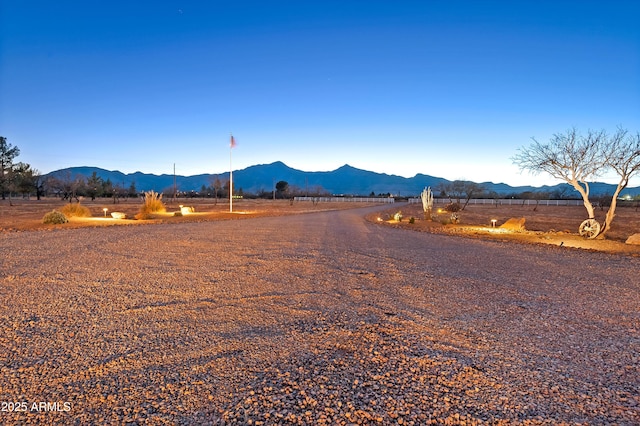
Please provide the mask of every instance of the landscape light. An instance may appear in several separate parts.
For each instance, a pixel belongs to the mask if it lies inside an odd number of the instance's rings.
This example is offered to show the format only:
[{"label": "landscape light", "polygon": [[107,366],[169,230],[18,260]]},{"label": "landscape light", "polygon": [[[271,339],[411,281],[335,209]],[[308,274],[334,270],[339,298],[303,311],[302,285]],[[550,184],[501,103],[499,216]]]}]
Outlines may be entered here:
[{"label": "landscape light", "polygon": [[106,208],[103,208],[104,216],[106,219],[106,214],[108,210],[109,209],[105,207]]},{"label": "landscape light", "polygon": [[497,227],[496,226],[497,219],[491,219],[491,223],[493,228]]}]

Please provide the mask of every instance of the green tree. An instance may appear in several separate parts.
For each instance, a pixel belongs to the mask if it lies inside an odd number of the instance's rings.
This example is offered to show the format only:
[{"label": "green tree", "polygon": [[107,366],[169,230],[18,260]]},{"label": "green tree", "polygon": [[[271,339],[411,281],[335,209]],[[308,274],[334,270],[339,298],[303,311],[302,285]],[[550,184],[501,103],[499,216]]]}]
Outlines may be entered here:
[{"label": "green tree", "polygon": [[114,196],[113,195],[113,189],[114,191],[113,185],[109,178],[107,178],[107,180],[102,182],[102,192],[103,196],[108,197]]},{"label": "green tree", "polygon": [[96,197],[100,197],[103,193],[103,179],[97,176],[97,172],[93,171],[91,176],[87,179],[86,186],[86,191],[88,196],[90,196],[92,201],[94,201]]},{"label": "green tree", "polygon": [[289,186],[288,182],[282,180],[277,182],[275,186],[276,190],[276,193],[278,198],[285,198],[288,190]]},{"label": "green tree", "polygon": [[12,189],[17,192],[22,194],[24,196],[29,196],[33,190],[36,190],[35,177],[38,173],[38,172],[31,168],[29,164],[19,162],[12,167]]},{"label": "green tree", "polygon": [[129,187],[128,192],[128,196],[131,197],[136,197],[137,195],[137,189],[135,183],[135,181],[132,181]]},{"label": "green tree", "polygon": [[7,138],[0,136],[0,190],[3,201],[5,198],[5,192],[10,191],[10,180],[12,177],[13,159],[18,156],[20,152],[19,148],[8,143]]}]

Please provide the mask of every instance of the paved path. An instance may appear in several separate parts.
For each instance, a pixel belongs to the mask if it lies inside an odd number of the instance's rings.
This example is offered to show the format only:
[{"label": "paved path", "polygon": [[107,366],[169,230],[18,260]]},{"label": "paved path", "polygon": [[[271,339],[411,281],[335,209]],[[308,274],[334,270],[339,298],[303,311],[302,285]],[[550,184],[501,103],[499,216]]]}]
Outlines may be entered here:
[{"label": "paved path", "polygon": [[[1,234],[0,239],[1,265],[0,298],[0,401],[27,402],[28,413],[0,413],[0,423],[146,422],[153,424],[202,422],[241,423],[251,421],[307,423],[444,421],[534,423],[549,421],[632,424],[640,421],[639,373],[640,357],[640,259],[559,248],[476,240],[394,229],[364,222],[363,215],[382,207],[256,219],[170,225],[130,226]],[[33,403],[49,402],[48,412],[33,410]]]}]

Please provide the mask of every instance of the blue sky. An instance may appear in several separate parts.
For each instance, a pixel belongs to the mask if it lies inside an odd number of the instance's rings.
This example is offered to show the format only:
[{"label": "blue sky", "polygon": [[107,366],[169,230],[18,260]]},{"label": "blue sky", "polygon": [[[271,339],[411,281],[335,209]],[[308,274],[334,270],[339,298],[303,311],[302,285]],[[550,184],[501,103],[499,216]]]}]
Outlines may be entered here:
[{"label": "blue sky", "polygon": [[640,124],[640,1],[347,1],[117,1],[54,1],[8,0],[0,4],[0,134],[21,149],[20,159],[44,173],[69,166],[94,166],[126,172],[172,173],[175,162],[177,174],[221,173],[229,170],[229,135],[232,131],[239,145],[233,151],[233,169],[279,161],[304,171],[328,171],[347,164],[363,169],[409,177],[419,172],[443,178],[539,185],[558,182],[543,175],[521,174],[511,161],[518,148],[531,144],[531,136],[543,142],[571,127],[615,131],[618,125],[638,133]]}]

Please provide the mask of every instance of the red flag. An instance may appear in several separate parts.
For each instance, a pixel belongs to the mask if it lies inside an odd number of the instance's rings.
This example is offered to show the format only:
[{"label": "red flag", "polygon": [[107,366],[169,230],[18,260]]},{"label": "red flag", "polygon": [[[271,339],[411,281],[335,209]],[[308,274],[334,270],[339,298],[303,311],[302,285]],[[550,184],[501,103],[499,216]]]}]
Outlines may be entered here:
[{"label": "red flag", "polygon": [[232,134],[230,138],[230,148],[232,148],[236,147],[236,143],[235,139]]}]

